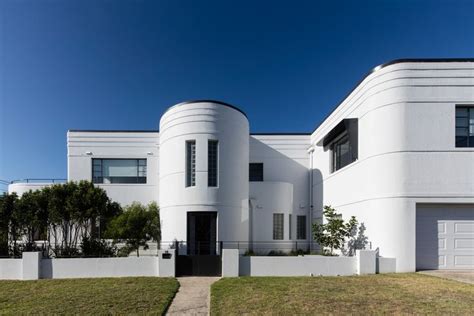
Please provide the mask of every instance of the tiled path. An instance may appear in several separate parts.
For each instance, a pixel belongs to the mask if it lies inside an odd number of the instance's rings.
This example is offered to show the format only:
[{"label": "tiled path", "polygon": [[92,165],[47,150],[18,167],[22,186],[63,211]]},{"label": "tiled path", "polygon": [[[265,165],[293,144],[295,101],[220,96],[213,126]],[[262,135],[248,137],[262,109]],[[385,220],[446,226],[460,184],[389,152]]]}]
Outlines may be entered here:
[{"label": "tiled path", "polygon": [[219,279],[219,277],[181,277],[177,279],[180,283],[180,287],[168,310],[167,315],[209,315],[210,299],[210,285]]}]

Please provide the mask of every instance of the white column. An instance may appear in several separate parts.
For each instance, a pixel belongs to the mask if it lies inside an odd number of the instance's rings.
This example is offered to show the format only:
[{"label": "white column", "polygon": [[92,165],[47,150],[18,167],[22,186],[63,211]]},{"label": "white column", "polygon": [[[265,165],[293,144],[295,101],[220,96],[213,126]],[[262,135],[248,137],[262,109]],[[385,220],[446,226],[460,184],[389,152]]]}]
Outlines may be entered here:
[{"label": "white column", "polygon": [[42,256],[41,252],[23,252],[22,257],[22,268],[23,280],[37,280],[40,278],[40,274],[41,256]]},{"label": "white column", "polygon": [[223,249],[222,260],[222,276],[225,277],[238,277],[239,275],[239,250],[237,249]]},{"label": "white column", "polygon": [[176,254],[176,250],[172,249],[168,250],[159,250],[158,253],[158,276],[161,277],[175,277],[175,266]]},{"label": "white column", "polygon": [[376,251],[374,250],[356,250],[357,264],[357,274],[361,275],[368,274],[375,274],[376,272]]}]

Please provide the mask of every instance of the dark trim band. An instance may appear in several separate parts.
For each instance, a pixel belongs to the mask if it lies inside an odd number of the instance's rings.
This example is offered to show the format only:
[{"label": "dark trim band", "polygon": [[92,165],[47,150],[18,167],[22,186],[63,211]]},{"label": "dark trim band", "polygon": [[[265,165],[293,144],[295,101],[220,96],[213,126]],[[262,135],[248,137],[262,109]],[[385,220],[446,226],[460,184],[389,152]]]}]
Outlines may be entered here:
[{"label": "dark trim band", "polygon": [[372,74],[382,69],[391,65],[403,63],[441,63],[446,62],[444,63],[457,62],[474,62],[474,58],[435,58],[415,59],[408,58],[404,59],[396,59],[379,65],[373,68],[360,80],[357,83],[341,100],[319,123],[316,127],[311,134],[315,132],[324,122],[350,95],[364,80]]},{"label": "dark trim band", "polygon": [[287,135],[292,136],[310,136],[311,134],[312,133],[298,132],[290,132],[286,133],[282,132],[275,132],[263,133],[257,132],[259,133],[250,133],[251,136],[267,136],[265,135],[274,136],[283,136]]},{"label": "dark trim band", "polygon": [[69,129],[68,132],[88,132],[107,133],[159,133],[159,130],[85,130],[73,129]]},{"label": "dark trim band", "polygon": [[233,109],[239,112],[244,115],[247,119],[248,121],[248,118],[245,112],[237,107],[227,103],[221,101],[215,100],[189,100],[191,101],[187,101],[179,103],[170,107],[164,112],[162,116],[172,109],[183,105],[197,103],[213,103],[225,106]]}]

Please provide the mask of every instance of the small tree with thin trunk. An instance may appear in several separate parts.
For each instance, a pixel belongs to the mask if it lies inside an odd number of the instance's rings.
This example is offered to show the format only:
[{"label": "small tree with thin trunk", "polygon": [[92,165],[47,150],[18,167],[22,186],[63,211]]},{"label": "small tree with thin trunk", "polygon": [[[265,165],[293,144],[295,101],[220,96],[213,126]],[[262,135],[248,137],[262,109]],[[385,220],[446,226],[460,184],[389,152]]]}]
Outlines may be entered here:
[{"label": "small tree with thin trunk", "polygon": [[345,240],[351,233],[358,223],[354,216],[346,223],[342,218],[341,214],[336,213],[336,210],[329,206],[324,207],[323,215],[326,220],[326,223],[315,223],[312,228],[314,240],[322,247],[323,254],[334,255],[334,250],[340,249],[344,246]]}]

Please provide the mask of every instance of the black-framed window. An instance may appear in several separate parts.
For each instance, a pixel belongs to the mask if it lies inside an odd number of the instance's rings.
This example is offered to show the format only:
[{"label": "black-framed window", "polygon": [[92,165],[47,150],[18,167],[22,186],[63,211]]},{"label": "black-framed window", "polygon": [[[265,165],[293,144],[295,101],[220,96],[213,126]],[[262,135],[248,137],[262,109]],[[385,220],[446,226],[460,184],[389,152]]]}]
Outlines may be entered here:
[{"label": "black-framed window", "polygon": [[100,159],[94,158],[92,161],[92,175],[93,183],[102,183],[106,184],[123,183],[127,184],[138,183],[146,183],[147,171],[147,159]]},{"label": "black-framed window", "polygon": [[345,133],[332,143],[331,147],[332,155],[332,172],[336,171],[352,163],[356,159],[353,159],[354,156],[352,152],[352,147],[350,142],[349,135]]},{"label": "black-framed window", "polygon": [[216,140],[208,140],[208,186],[211,187],[217,187],[218,183],[218,141]]},{"label": "black-framed window", "polygon": [[474,147],[474,106],[468,106],[470,107],[462,106],[457,106],[456,109],[456,147]]},{"label": "black-framed window", "polygon": [[306,239],[306,216],[302,216],[298,215],[297,218],[297,239]]},{"label": "black-framed window", "polygon": [[189,140],[187,141],[186,142],[186,187],[191,187],[196,185],[196,141],[194,140]]},{"label": "black-framed window", "polygon": [[250,163],[249,166],[249,181],[252,182],[260,182],[264,181],[263,163]]},{"label": "black-framed window", "polygon": [[283,240],[284,238],[284,214],[282,213],[274,213],[273,216],[273,240]]}]

